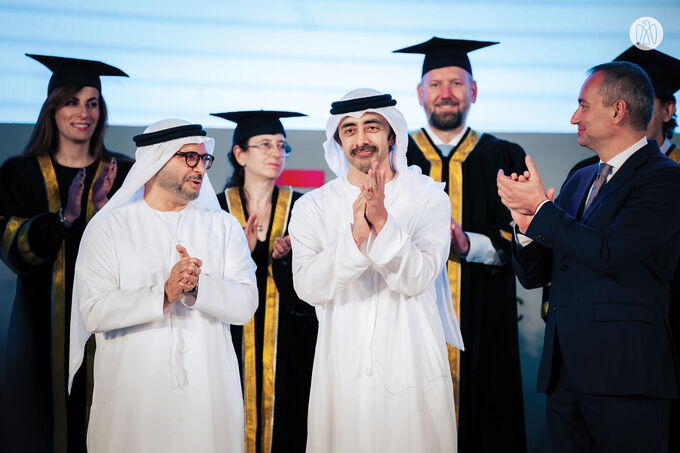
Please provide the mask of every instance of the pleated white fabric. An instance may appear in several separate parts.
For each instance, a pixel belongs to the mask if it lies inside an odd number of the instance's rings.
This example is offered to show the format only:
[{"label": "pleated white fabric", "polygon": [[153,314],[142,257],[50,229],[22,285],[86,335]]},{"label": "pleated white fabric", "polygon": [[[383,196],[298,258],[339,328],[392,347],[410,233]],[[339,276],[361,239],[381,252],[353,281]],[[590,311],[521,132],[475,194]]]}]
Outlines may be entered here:
[{"label": "pleated white fabric", "polygon": [[[77,261],[74,289],[79,295],[80,306],[74,306],[74,315],[81,316],[88,331],[95,334],[97,345],[94,368],[94,392],[88,431],[88,450],[92,452],[175,452],[198,451],[205,452],[242,451],[244,443],[243,403],[238,366],[231,339],[229,324],[245,324],[257,309],[257,293],[253,262],[241,227],[232,216],[200,206],[188,206],[180,212],[162,212],[151,209],[143,199],[108,212],[91,222],[88,233],[83,239]],[[174,246],[181,243],[191,256],[200,257],[203,262],[197,299],[183,304],[175,303],[169,311],[163,312],[164,284],[170,269],[180,259]]]},{"label": "pleated white fabric", "polygon": [[[373,232],[363,247],[358,250],[351,234],[352,206],[360,191],[344,178],[339,178],[304,196],[295,204],[289,229],[293,248],[293,272],[295,288],[301,298],[316,307],[319,329],[310,397],[307,452],[456,452],[456,420],[444,331],[437,304],[436,281],[441,275],[448,256],[450,231],[450,203],[440,185],[417,171],[402,170],[387,184],[385,204],[390,217],[378,236]],[[451,327],[459,339],[461,334],[453,317]]]},{"label": "pleated white fabric", "polygon": [[[220,209],[209,181],[205,176],[199,197],[177,213],[153,210],[143,199],[143,186],[174,154],[184,143],[204,143],[209,154],[215,142],[208,137],[187,137],[138,149],[136,162],[120,190],[88,224],[82,239],[76,264],[71,319],[70,367],[69,386],[82,361],[83,346],[90,334],[95,334],[94,392],[86,443],[90,452],[241,452],[244,448],[244,423],[243,402],[238,366],[230,335],[230,324],[244,324],[252,318],[258,303],[254,264],[241,226],[234,217]],[[172,267],[179,259],[176,244],[184,245],[190,256],[203,260],[197,297],[187,296],[167,309],[163,310],[164,286]],[[145,132],[187,124],[180,120],[167,120],[152,126]]]}]

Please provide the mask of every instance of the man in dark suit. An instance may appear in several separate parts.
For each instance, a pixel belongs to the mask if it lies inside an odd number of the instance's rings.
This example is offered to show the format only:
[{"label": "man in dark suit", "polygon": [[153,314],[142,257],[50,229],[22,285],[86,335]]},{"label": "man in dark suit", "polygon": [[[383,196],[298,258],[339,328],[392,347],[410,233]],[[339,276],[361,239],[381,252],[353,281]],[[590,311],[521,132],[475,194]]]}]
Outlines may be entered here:
[{"label": "man in dark suit", "polygon": [[506,176],[499,171],[497,182],[500,197],[516,221],[513,261],[520,282],[527,288],[537,288],[552,280],[552,290],[538,381],[538,391],[547,393],[547,424],[554,452],[668,452],[668,419],[670,400],[678,396],[677,360],[669,331],[670,284],[680,250],[680,167],[661,154],[655,142],[648,143],[644,133],[651,117],[654,94],[648,76],[636,65],[625,62],[613,62],[594,67],[580,92],[578,108],[570,121],[578,126],[579,144],[597,153],[601,162],[579,170],[564,183],[558,199],[553,203],[553,189],[546,191],[530,156],[525,174]]},{"label": "man in dark suit", "polygon": [[[680,60],[654,49],[650,50],[642,50],[632,46],[615,58],[615,61],[628,61],[638,65],[649,75],[654,91],[654,108],[646,133],[648,140],[655,140],[661,152],[677,163],[680,163],[680,148],[670,142],[677,126],[676,101],[674,93],[680,90]],[[672,297],[670,313],[671,332],[676,345],[680,338],[680,264],[675,271],[671,289]],[[675,400],[671,404],[669,432],[670,430],[669,449],[670,453],[680,451],[680,400]],[[577,163],[569,172],[569,176],[581,168],[599,162],[599,157],[595,155]],[[542,314],[546,312],[549,296],[549,286],[544,291],[544,303],[542,309]]]}]

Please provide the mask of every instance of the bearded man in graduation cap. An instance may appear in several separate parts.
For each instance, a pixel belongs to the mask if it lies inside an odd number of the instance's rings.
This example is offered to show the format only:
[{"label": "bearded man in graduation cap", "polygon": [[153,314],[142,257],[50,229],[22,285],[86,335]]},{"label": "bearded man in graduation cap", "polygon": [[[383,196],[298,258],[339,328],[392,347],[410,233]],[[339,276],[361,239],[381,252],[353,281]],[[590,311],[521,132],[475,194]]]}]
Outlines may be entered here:
[{"label": "bearded man in graduation cap", "polygon": [[498,169],[517,173],[524,169],[524,152],[520,146],[471,129],[466,122],[470,107],[477,99],[477,84],[473,78],[468,52],[499,43],[495,42],[434,38],[394,52],[424,54],[422,77],[417,87],[418,98],[426,113],[428,126],[411,133],[407,156],[409,164],[417,165],[435,180],[444,182],[451,201],[451,249],[447,267],[453,302],[466,346],[465,354],[450,347],[449,354],[454,392],[457,401],[459,446],[461,452],[526,452],[526,445],[519,354],[515,280],[510,260],[511,218],[497,194],[495,176]]},{"label": "bearded man in graduation cap", "polygon": [[455,412],[446,347],[447,342],[459,348],[463,346],[451,302],[444,270],[449,248],[450,206],[441,184],[421,174],[419,167],[407,167],[406,152],[408,137],[405,121],[391,96],[369,89],[357,89],[333,103],[326,127],[325,159],[337,178],[300,198],[294,207],[289,229],[293,248],[293,278],[296,291],[303,300],[315,306],[319,324],[310,398],[307,452],[456,452]]},{"label": "bearded man in graduation cap", "polygon": [[86,364],[76,378],[71,395],[67,396],[66,385],[68,356],[69,314],[75,261],[81,237],[87,223],[121,185],[133,162],[129,157],[106,150],[103,142],[108,111],[103,98],[100,76],[127,76],[122,70],[99,61],[26,54],[52,71],[47,90],[47,97],[23,153],[6,161],[0,169],[0,230],[2,237],[0,257],[17,275],[16,292],[5,345],[6,352],[0,366],[0,451],[25,451],[84,452],[88,410],[91,396],[93,341],[89,344]]},{"label": "bearded man in graduation cap", "polygon": [[230,324],[246,324],[257,308],[255,269],[242,228],[234,217],[221,210],[206,172],[212,165],[214,142],[199,125],[180,120],[163,120],[149,126],[143,134],[133,137],[137,145],[136,161],[122,187],[86,228],[76,264],[71,318],[70,365],[70,383],[81,365],[86,339],[94,333],[96,340],[94,395],[88,430],[88,452],[243,452],[243,402],[236,358],[230,336]]}]

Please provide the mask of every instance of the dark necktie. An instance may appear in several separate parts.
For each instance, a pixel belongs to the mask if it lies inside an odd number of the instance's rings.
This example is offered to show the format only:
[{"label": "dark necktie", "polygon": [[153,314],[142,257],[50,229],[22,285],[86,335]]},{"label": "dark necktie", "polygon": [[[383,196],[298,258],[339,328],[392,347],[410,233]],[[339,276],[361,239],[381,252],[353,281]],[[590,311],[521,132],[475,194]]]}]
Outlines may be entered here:
[{"label": "dark necktie", "polygon": [[605,184],[608,176],[611,172],[612,166],[606,163],[600,163],[598,175],[593,184],[592,189],[585,205],[584,212],[586,212],[589,206],[595,198],[601,189]]}]

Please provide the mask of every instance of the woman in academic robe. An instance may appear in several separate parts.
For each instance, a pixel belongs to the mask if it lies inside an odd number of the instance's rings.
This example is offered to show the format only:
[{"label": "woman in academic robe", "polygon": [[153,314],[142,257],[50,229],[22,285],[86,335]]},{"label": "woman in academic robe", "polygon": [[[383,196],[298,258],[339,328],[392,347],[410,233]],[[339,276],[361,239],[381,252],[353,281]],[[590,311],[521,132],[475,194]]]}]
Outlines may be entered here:
[{"label": "woman in academic robe", "polygon": [[274,184],[281,173],[290,150],[279,118],[305,115],[292,112],[262,111],[246,111],[213,114],[237,123],[230,152],[228,156],[234,171],[223,192],[217,196],[221,206],[237,218],[244,228],[253,259],[257,265],[256,273],[259,295],[259,306],[252,320],[244,326],[232,326],[232,336],[240,367],[244,394],[246,425],[246,453],[262,453],[301,452],[305,450],[307,434],[307,411],[314,353],[318,324],[313,307],[299,299],[293,288],[290,239],[287,230],[292,207],[301,194],[288,187],[279,187]]},{"label": "woman in academic robe", "polygon": [[68,358],[71,298],[74,268],[80,240],[87,223],[122,183],[132,163],[132,159],[109,151],[104,147],[103,139],[106,126],[107,110],[101,92],[100,75],[127,76],[122,70],[98,61],[26,54],[50,69],[53,73],[48,85],[47,96],[23,153],[5,161],[0,168],[0,256],[6,265],[17,274],[16,293],[5,338],[0,339],[0,427],[0,451],[85,452],[86,430],[92,391],[92,364],[94,344],[88,346],[88,362],[77,375],[71,393],[67,393]]}]

